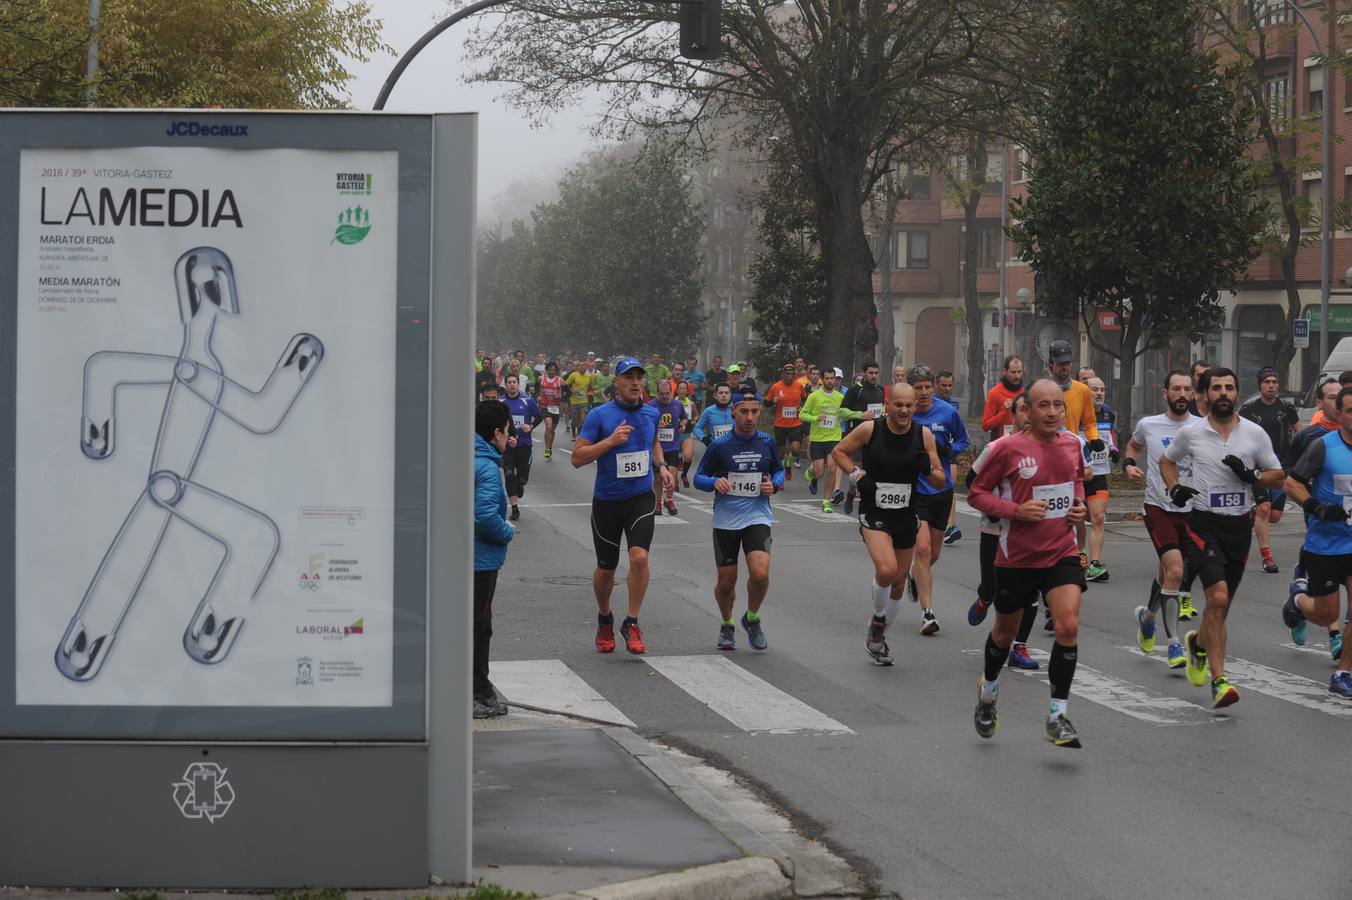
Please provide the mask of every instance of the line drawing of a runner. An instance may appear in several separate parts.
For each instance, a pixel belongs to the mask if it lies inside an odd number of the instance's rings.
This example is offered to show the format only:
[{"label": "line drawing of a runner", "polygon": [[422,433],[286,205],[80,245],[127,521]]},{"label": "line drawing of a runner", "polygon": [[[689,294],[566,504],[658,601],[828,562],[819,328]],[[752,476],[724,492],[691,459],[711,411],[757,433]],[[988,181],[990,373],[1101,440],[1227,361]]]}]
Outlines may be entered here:
[{"label": "line drawing of a runner", "polygon": [[90,682],[100,673],[136,599],[155,566],[171,524],[176,521],[214,543],[220,552],[210,579],[183,632],[183,647],[196,662],[215,665],[226,659],[241,633],[249,606],[260,591],[281,546],[280,530],[268,515],[193,478],[218,417],[262,438],[277,432],[324,359],[324,345],[317,336],[302,332],[291,337],[263,386],[255,391],[228,376],[212,345],[218,324],[241,314],[232,261],[222,250],[200,246],[182,254],[173,267],[184,338],[177,355],[107,350],[91,354],[84,367],[80,450],[92,461],[107,460],[115,452],[118,391],[123,388],[164,388],[165,396],[146,481],[105,552],[57,648],[54,659],[59,672],[75,682]]}]

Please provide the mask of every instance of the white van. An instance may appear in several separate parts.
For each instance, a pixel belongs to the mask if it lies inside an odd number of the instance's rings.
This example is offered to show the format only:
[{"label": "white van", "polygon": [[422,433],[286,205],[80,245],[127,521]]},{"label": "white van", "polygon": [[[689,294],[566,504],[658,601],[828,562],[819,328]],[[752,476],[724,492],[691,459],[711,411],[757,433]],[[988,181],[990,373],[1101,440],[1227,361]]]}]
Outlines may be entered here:
[{"label": "white van", "polygon": [[1340,339],[1321,368],[1319,375],[1313,379],[1311,385],[1307,391],[1299,412],[1301,427],[1309,424],[1318,406],[1316,391],[1319,385],[1330,379],[1336,380],[1342,372],[1352,370],[1352,337]]}]

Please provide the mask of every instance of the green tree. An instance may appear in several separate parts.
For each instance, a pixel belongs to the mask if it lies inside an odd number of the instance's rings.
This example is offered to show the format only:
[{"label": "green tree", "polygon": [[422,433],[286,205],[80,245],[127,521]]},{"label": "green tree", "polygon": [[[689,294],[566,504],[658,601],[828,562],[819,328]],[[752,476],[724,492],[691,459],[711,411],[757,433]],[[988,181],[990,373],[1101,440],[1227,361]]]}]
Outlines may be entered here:
[{"label": "green tree", "polygon": [[761,214],[759,232],[762,248],[751,264],[752,291],[748,301],[757,341],[748,352],[750,364],[765,378],[774,378],[784,362],[800,355],[824,365],[845,365],[823,354],[828,310],[827,272],[819,250],[811,202],[797,188],[801,183],[792,169],[785,171],[782,166],[774,168],[759,199]]},{"label": "green tree", "polygon": [[660,351],[683,357],[695,349],[705,321],[700,294],[698,246],[704,225],[683,164],[669,149],[653,143],[639,151],[602,153],[569,171],[561,181],[558,200],[536,206],[529,226],[517,222],[509,236],[490,232],[480,241],[480,342],[537,346],[551,350],[586,345],[602,353]]},{"label": "green tree", "polygon": [[[380,39],[380,23],[365,0],[342,3],[331,0],[104,0],[101,6],[97,103],[102,107],[342,108],[349,105],[350,60],[368,60],[371,54],[388,49]],[[86,54],[89,37],[87,0],[6,0],[0,7],[0,106],[84,106]]]},{"label": "green tree", "polygon": [[912,145],[950,122],[978,113],[994,92],[963,90],[973,82],[1016,84],[1028,77],[1028,50],[1053,46],[1045,37],[1060,0],[802,0],[790,4],[763,0],[725,0],[722,13],[723,57],[715,61],[686,60],[674,55],[677,5],[627,0],[513,0],[508,15],[480,21],[467,45],[484,64],[475,77],[514,85],[510,98],[534,114],[571,105],[582,91],[601,85],[609,94],[602,126],[623,133],[635,128],[662,128],[696,144],[718,123],[736,122],[752,144],[779,137],[792,151],[811,202],[827,284],[825,353],[845,367],[874,352],[877,337],[872,281],[874,263],[862,212],[875,184]]},{"label": "green tree", "polygon": [[[1010,235],[1041,281],[1036,301],[1057,316],[1083,318],[1092,344],[1122,363],[1115,401],[1122,425],[1131,426],[1134,359],[1176,334],[1202,331],[1220,316],[1219,292],[1232,289],[1257,250],[1265,206],[1256,190],[1256,173],[1246,154],[1251,111],[1236,90],[1234,71],[1218,68],[1216,54],[1199,47],[1202,5],[1196,0],[1071,0],[1068,26],[1033,150],[1032,176],[1026,201],[1014,204]],[[1119,331],[1101,331],[1095,326],[1099,310],[1117,314]]]}]

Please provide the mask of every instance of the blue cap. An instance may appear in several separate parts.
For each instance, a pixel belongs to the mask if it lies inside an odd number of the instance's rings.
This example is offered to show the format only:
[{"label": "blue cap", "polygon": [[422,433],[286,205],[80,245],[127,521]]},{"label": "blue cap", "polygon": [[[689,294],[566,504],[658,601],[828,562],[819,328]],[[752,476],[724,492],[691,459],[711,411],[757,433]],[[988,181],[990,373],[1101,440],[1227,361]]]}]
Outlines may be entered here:
[{"label": "blue cap", "polygon": [[761,402],[761,398],[753,391],[739,391],[734,394],[731,401],[731,405],[735,407],[738,403],[747,402]]},{"label": "blue cap", "polygon": [[615,365],[614,371],[616,375],[622,375],[632,369],[638,369],[646,374],[644,367],[640,360],[631,356],[627,356],[620,359]]}]

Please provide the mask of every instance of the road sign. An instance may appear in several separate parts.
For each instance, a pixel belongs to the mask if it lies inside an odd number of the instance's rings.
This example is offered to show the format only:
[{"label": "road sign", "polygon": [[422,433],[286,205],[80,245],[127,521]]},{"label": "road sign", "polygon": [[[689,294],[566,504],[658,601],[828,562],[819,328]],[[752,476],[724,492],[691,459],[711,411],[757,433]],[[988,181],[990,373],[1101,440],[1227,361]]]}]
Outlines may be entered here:
[{"label": "road sign", "polygon": [[1296,319],[1293,323],[1293,343],[1295,348],[1300,349],[1305,349],[1309,347],[1310,341],[1310,323],[1308,319]]}]

